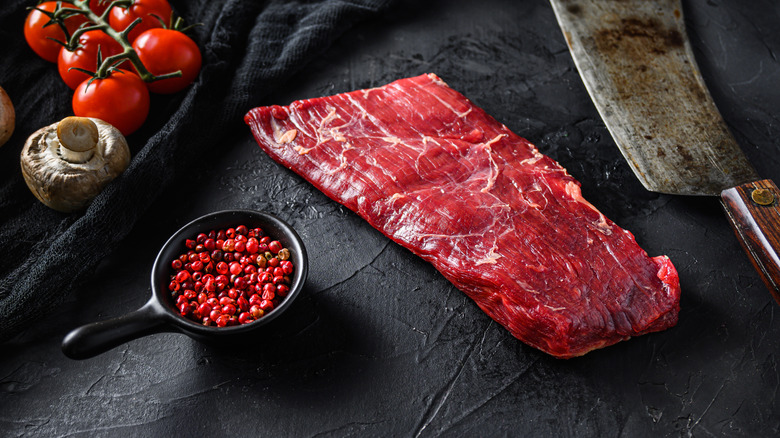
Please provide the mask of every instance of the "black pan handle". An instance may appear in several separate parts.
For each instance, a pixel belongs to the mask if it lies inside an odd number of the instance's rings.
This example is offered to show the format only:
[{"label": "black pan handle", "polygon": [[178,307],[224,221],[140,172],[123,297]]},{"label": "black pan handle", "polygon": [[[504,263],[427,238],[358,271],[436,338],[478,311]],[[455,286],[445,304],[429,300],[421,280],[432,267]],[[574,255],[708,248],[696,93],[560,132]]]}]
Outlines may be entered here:
[{"label": "black pan handle", "polygon": [[97,355],[131,340],[151,334],[166,331],[171,331],[169,326],[166,322],[165,315],[154,298],[137,310],[117,318],[93,323],[82,326],[70,332],[63,340],[62,349],[65,355],[73,359],[86,359]]}]

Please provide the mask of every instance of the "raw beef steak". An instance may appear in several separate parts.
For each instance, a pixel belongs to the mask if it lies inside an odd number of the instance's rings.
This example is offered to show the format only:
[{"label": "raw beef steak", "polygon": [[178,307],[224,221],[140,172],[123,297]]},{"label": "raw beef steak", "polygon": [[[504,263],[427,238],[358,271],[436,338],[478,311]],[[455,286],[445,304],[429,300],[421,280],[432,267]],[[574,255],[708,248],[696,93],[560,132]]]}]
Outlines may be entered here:
[{"label": "raw beef steak", "polygon": [[433,264],[446,278],[475,301],[491,317],[524,342],[559,358],[571,358],[640,334],[666,329],[677,323],[680,291],[677,271],[666,256],[651,258],[637,245],[632,234],[614,224],[581,196],[580,186],[565,169],[431,74],[397,81],[382,87],[296,102],[289,105],[254,108],[244,118],[262,149],[278,162],[295,171],[333,199],[350,208],[391,239]]}]

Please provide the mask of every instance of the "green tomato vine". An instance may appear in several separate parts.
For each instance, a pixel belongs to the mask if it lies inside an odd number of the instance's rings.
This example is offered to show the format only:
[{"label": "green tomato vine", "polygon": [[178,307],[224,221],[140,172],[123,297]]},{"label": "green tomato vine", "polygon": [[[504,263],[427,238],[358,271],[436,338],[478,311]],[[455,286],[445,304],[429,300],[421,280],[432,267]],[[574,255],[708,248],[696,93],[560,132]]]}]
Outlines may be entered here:
[{"label": "green tomato vine", "polygon": [[[123,52],[114,55],[103,59],[99,54],[97,67],[95,72],[80,70],[93,76],[93,79],[101,79],[107,77],[118,65],[127,60],[133,65],[141,79],[147,82],[182,76],[182,72],[178,71],[159,75],[152,74],[144,65],[128,40],[128,35],[143,19],[138,17],[125,30],[117,31],[108,24],[108,16],[114,7],[128,7],[133,4],[133,0],[113,0],[100,16],[89,8],[90,0],[72,0],[73,7],[63,6],[61,1],[58,1],[55,10],[51,12],[35,8],[49,17],[50,21],[45,26],[58,25],[64,33],[66,41],[56,41],[64,46],[66,50],[72,51],[79,47],[79,37],[89,31],[99,30],[111,37],[123,48]],[[65,25],[65,20],[76,15],[83,15],[89,22],[76,29],[71,36]],[[181,26],[182,20],[178,18],[172,28],[176,29]],[[157,17],[161,22],[163,18]]]}]

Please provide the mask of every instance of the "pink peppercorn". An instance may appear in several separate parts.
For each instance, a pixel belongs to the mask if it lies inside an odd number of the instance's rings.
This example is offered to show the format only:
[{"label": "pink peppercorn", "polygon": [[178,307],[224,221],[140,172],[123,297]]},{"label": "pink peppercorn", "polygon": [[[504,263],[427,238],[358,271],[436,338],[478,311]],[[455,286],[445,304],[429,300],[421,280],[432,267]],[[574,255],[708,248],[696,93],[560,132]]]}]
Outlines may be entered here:
[{"label": "pink peppercorn", "polygon": [[290,276],[294,270],[289,250],[283,247],[279,241],[267,236],[261,228],[250,228],[244,225],[239,225],[234,228],[211,230],[206,233],[198,233],[194,238],[185,240],[184,251],[170,262],[171,274],[168,289],[176,303],[176,308],[181,315],[203,325],[223,327],[251,323],[263,317],[279,305],[289,292],[291,280]]}]

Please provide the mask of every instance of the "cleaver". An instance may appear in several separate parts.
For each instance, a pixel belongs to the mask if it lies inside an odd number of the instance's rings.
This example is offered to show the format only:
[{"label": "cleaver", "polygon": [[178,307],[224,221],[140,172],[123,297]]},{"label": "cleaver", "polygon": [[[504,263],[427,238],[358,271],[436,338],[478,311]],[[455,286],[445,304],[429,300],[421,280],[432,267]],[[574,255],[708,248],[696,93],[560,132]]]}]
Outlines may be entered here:
[{"label": "cleaver", "polygon": [[780,190],[771,180],[760,178],[735,141],[715,105],[697,67],[685,28],[680,0],[550,0],[576,66],[595,105],[617,145],[640,181],[650,191],[678,195],[707,195],[718,196],[738,239],[775,299],[780,304]]}]

